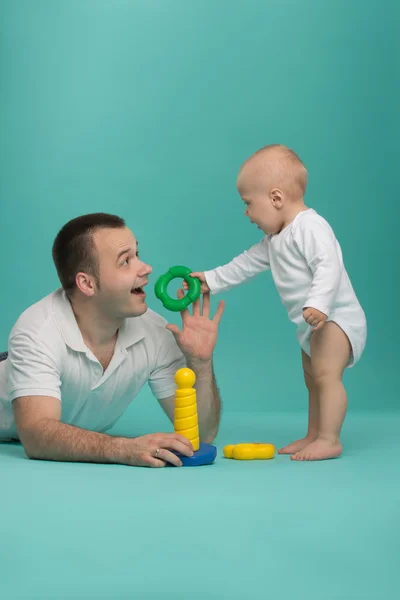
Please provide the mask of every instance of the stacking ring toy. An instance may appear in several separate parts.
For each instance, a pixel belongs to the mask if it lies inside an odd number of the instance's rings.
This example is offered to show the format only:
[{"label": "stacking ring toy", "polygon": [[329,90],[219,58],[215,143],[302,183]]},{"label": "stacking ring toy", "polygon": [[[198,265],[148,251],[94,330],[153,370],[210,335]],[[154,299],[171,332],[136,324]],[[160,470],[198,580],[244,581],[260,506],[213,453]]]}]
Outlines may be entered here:
[{"label": "stacking ring toy", "polygon": [[[173,266],[166,273],[159,277],[155,285],[155,295],[162,303],[165,308],[171,311],[181,311],[185,309],[200,296],[201,286],[200,280],[197,278],[190,277],[191,270],[187,267],[183,266]],[[188,283],[188,293],[181,299],[173,299],[168,295],[167,290],[168,285],[172,280],[178,278],[182,278]]]},{"label": "stacking ring toy", "polygon": [[261,443],[242,443],[244,444],[228,445],[223,448],[223,451],[225,458],[230,458],[238,460],[266,460],[274,458],[275,452],[275,448],[273,444]]}]

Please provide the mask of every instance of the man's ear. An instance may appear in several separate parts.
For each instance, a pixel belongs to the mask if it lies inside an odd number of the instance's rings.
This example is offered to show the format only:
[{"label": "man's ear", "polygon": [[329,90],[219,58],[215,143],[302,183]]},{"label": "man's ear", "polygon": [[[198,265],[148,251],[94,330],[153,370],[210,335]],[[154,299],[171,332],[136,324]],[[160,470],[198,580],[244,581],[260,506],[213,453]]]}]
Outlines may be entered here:
[{"label": "man's ear", "polygon": [[77,287],[85,296],[89,297],[93,296],[96,290],[96,284],[93,277],[83,272],[79,272],[76,276],[75,282]]}]

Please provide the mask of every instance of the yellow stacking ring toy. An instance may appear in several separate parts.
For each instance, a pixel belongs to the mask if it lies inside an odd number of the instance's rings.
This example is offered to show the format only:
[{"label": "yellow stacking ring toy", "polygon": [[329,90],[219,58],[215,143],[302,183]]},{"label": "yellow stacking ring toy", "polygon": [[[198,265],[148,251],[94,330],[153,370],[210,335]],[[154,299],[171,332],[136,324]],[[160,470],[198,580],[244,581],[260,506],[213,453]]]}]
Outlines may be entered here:
[{"label": "yellow stacking ring toy", "polygon": [[[191,270],[187,267],[183,266],[173,266],[166,273],[159,277],[155,285],[155,295],[162,303],[165,308],[171,311],[184,311],[191,303],[196,301],[200,295],[201,289],[201,284],[199,279],[197,278],[190,277]],[[182,299],[173,299],[168,295],[167,290],[168,285],[172,280],[178,278],[182,278],[188,283],[188,292]]]},{"label": "yellow stacking ring toy", "polygon": [[241,443],[243,444],[229,445],[224,447],[223,451],[225,458],[229,458],[239,460],[263,460],[272,459],[275,454],[275,448],[273,444],[261,443]]}]

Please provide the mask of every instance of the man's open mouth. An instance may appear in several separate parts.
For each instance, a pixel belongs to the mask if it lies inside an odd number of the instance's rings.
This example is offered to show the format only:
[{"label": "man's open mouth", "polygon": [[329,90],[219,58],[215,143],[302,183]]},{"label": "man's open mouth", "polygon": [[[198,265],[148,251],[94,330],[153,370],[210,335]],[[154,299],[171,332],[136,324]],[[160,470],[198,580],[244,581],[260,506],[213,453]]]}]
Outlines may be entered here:
[{"label": "man's open mouth", "polygon": [[131,291],[132,294],[144,294],[144,292],[143,288],[139,287],[135,288],[134,287]]}]

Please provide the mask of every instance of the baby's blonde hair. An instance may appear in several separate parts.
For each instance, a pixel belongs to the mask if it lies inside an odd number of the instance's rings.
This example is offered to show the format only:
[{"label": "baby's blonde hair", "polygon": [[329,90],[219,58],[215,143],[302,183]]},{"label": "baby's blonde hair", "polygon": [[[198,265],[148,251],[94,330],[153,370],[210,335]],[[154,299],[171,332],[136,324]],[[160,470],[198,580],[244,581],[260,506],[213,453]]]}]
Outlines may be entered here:
[{"label": "baby's blonde hair", "polygon": [[241,168],[239,175],[246,166],[254,168],[256,175],[267,176],[272,185],[282,187],[294,197],[304,196],[306,191],[308,176],[306,168],[304,164],[296,153],[292,149],[280,144],[271,144],[260,149],[247,159]]}]

